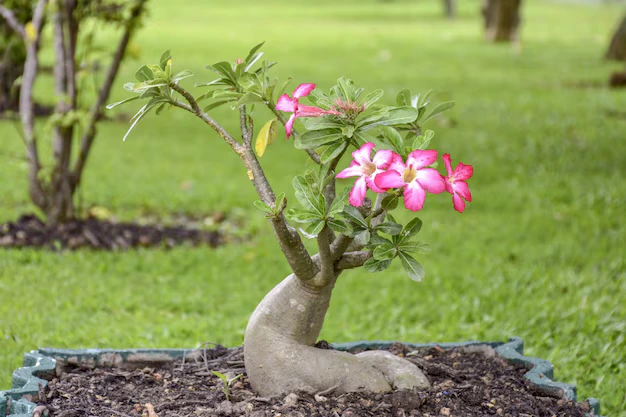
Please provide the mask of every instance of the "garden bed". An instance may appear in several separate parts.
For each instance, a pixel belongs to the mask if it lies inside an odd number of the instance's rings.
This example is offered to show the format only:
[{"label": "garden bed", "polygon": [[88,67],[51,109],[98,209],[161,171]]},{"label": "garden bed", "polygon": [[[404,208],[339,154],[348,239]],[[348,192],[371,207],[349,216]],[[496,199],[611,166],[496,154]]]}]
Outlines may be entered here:
[{"label": "garden bed", "polygon": [[[181,225],[166,226],[157,224],[151,225],[142,225],[134,223],[116,222],[91,217],[84,219],[71,220],[66,223],[53,226],[47,225],[35,215],[23,215],[15,222],[10,222],[0,226],[0,248],[21,247],[36,247],[55,250],[87,248],[101,250],[121,250],[144,247],[172,247],[185,244],[194,246],[203,245],[215,247],[223,243],[224,238],[220,232],[202,230]],[[220,212],[219,222],[223,221],[224,217]]]},{"label": "garden bed", "polygon": [[[409,345],[386,342],[338,345],[334,348],[356,352],[366,349],[385,348],[416,363],[424,369],[432,385],[430,389],[421,391],[401,391],[385,394],[320,392],[316,395],[294,393],[278,398],[258,398],[252,391],[244,373],[242,348],[228,349],[218,346],[212,349],[190,351],[176,350],[140,350],[126,351],[96,350],[78,351],[42,350],[27,355],[25,362],[32,367],[19,369],[14,376],[14,390],[0,393],[0,417],[5,417],[2,413],[3,396],[14,398],[8,408],[14,413],[32,413],[38,404],[45,406],[52,416],[74,417],[95,415],[138,416],[234,416],[245,415],[257,417],[281,415],[286,416],[462,416],[473,415],[530,416],[572,416],[599,415],[597,400],[576,403],[574,387],[551,381],[552,367],[549,362],[522,356],[522,340],[514,339],[508,343],[429,345]],[[244,374],[229,390],[230,402],[226,399],[222,381],[212,374],[213,369],[233,376]],[[18,400],[22,396],[37,403]],[[33,373],[50,381],[41,381]]]}]

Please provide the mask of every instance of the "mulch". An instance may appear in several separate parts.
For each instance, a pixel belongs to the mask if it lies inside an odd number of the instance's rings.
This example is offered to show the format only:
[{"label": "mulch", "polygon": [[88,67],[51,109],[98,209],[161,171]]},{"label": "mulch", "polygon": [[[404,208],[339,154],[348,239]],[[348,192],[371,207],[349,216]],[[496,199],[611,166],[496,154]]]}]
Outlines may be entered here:
[{"label": "mulch", "polygon": [[[438,347],[419,350],[416,355],[406,356],[411,350],[404,345],[396,344],[390,349],[394,354],[411,359],[424,369],[432,385],[430,389],[421,391],[397,391],[385,394],[365,393],[352,393],[336,395],[331,392],[315,394],[293,393],[277,398],[261,398],[254,394],[245,373],[242,348],[228,349],[220,346],[204,351],[198,360],[177,363],[168,369],[73,369],[52,380],[45,391],[45,401],[39,402],[49,410],[51,417],[81,417],[96,416],[137,417],[180,417],[185,416],[208,417],[240,416],[261,417],[361,417],[456,416],[583,417],[590,409],[587,403],[575,403],[561,399],[543,396],[534,389],[523,376],[526,370],[506,362],[489,349],[460,349],[444,350]],[[222,381],[212,374],[211,370],[219,371],[231,377],[243,374],[229,389],[230,402],[226,398]]]},{"label": "mulch", "polygon": [[[5,248],[34,247],[56,250],[87,248],[101,250],[124,250],[133,248],[152,247],[172,247],[185,244],[194,246],[203,245],[214,247],[224,243],[224,237],[219,231],[207,231],[184,226],[142,225],[134,223],[116,222],[91,217],[84,219],[72,220],[66,223],[54,226],[47,225],[35,215],[23,215],[16,221],[0,225],[0,249]],[[223,221],[223,215],[220,214],[219,221]]]}]

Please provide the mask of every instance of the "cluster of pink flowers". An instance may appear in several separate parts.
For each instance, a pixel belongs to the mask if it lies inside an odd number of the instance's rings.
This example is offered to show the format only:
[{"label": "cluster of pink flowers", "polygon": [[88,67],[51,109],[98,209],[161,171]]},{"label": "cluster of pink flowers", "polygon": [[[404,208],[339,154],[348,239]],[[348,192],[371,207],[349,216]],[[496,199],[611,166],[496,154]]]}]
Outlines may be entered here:
[{"label": "cluster of pink flowers", "polygon": [[462,213],[465,208],[465,200],[471,202],[472,197],[466,180],[472,176],[473,172],[472,166],[459,163],[455,169],[451,169],[451,159],[449,154],[443,155],[447,176],[441,175],[437,170],[427,167],[437,161],[437,150],[416,150],[410,153],[404,163],[401,156],[389,150],[379,150],[371,157],[375,144],[368,142],[352,153],[354,159],[349,167],[337,174],[337,178],[359,177],[352,189],[349,196],[349,203],[357,208],[363,204],[368,188],[377,193],[383,193],[391,189],[398,189],[403,188],[404,204],[407,209],[413,211],[422,210],[426,196],[426,192],[437,194],[447,191],[452,194],[454,210]]}]

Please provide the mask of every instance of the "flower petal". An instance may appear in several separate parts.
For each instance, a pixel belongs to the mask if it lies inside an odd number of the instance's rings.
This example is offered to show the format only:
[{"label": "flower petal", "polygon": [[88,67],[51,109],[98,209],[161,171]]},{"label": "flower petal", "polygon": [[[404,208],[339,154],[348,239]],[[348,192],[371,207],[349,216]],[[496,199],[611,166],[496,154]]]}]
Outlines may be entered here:
[{"label": "flower petal", "polygon": [[457,165],[457,166],[454,171],[454,175],[457,180],[466,180],[470,178],[473,174],[473,167],[470,165],[466,165],[461,162]]},{"label": "flower petal", "polygon": [[393,188],[400,188],[406,185],[402,178],[401,173],[392,170],[388,170],[388,171],[375,175],[374,181],[375,185],[381,189],[387,190]]},{"label": "flower petal", "polygon": [[298,117],[320,117],[329,113],[329,112],[317,107],[313,106],[308,106],[302,105],[298,103],[295,112]]},{"label": "flower petal", "polygon": [[355,161],[361,165],[366,165],[366,163],[371,163],[371,153],[376,144],[371,142],[367,142],[359,149],[351,153]]},{"label": "flower petal", "polygon": [[472,201],[472,197],[467,183],[463,181],[455,181],[452,185],[455,194],[457,194],[464,198],[466,200],[470,202]]},{"label": "flower petal", "polygon": [[287,139],[289,138],[292,132],[293,125],[295,121],[295,113],[291,115],[291,116],[285,125],[286,135],[287,135]]},{"label": "flower petal", "polygon": [[308,96],[313,89],[315,89],[316,85],[311,83],[305,83],[301,84],[295,89],[293,93],[293,97],[296,99],[303,97]]},{"label": "flower petal", "polygon": [[422,188],[418,182],[414,181],[405,187],[404,194],[404,204],[406,209],[413,211],[420,211],[423,207],[426,195],[426,191]]},{"label": "flower petal", "polygon": [[363,170],[361,166],[357,164],[354,164],[338,173],[335,178],[346,178],[356,176],[362,176],[364,175]]},{"label": "flower petal", "polygon": [[372,160],[375,166],[379,169],[386,169],[392,162],[394,157],[394,153],[390,150],[379,150],[374,156]]},{"label": "flower petal", "polygon": [[448,177],[451,176],[452,176],[451,159],[450,154],[446,154],[448,153],[444,154],[442,158],[444,162],[445,168],[447,172]]},{"label": "flower petal", "polygon": [[431,193],[436,194],[443,192],[445,189],[445,182],[437,170],[430,168],[423,168],[416,171],[416,181],[426,190]]},{"label": "flower petal", "polygon": [[377,176],[378,175],[374,174],[373,175],[365,177],[367,186],[373,191],[377,193],[382,193],[386,192],[386,190],[381,188],[376,185],[374,180]]},{"label": "flower petal", "polygon": [[464,211],[466,205],[462,198],[458,195],[457,194],[453,194],[453,203],[454,209],[460,213]]},{"label": "flower petal", "polygon": [[407,167],[404,163],[401,156],[395,153],[394,152],[392,159],[392,161],[387,169],[395,171],[401,174],[407,169]]},{"label": "flower petal", "polygon": [[453,194],[454,192],[451,182],[449,181],[448,177],[442,176],[443,181],[444,179],[445,186],[445,190],[449,193]]},{"label": "flower petal", "polygon": [[429,166],[435,162],[437,158],[437,150],[414,150],[408,155],[406,165],[412,166],[413,168],[418,169]]},{"label": "flower petal", "polygon": [[365,177],[360,177],[356,182],[349,194],[349,203],[353,206],[358,207],[362,206],[366,195],[367,189]]},{"label": "flower petal", "polygon": [[277,110],[288,112],[293,112],[296,110],[297,106],[297,99],[293,99],[288,96],[287,94],[283,94],[278,100],[276,107]]}]

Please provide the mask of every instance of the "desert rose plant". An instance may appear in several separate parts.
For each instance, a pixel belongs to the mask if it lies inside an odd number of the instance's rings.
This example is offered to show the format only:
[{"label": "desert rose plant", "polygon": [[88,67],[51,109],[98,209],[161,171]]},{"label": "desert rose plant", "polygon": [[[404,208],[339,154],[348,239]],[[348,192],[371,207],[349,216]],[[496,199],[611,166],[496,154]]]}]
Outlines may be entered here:
[{"label": "desert rose plant", "polygon": [[[300,390],[310,392],[388,391],[394,388],[424,388],[430,384],[416,365],[383,351],[368,351],[357,355],[315,347],[336,281],[343,271],[361,267],[370,272],[384,271],[397,257],[411,279],[421,281],[425,272],[412,253],[429,251],[429,246],[415,239],[423,223],[415,215],[407,224],[401,224],[390,214],[401,205],[412,213],[422,210],[428,194],[451,194],[454,209],[462,213],[471,196],[466,180],[472,176],[472,166],[459,163],[453,171],[450,155],[444,153],[445,174],[436,169],[438,151],[429,149],[433,131],[422,131],[423,123],[453,105],[443,102],[428,111],[428,94],[412,96],[409,90],[400,91],[394,106],[376,104],[383,95],[382,89],[367,93],[343,77],[328,93],[320,92],[313,83],[301,83],[290,94],[283,92],[290,81],[281,84],[269,75],[273,62],[261,61],[260,44],[253,48],[245,59],[207,65],[219,78],[195,86],[208,88],[207,92],[196,96],[180,85],[180,81],[193,75],[190,71],[173,72],[170,52],[163,53],[159,64],[142,66],[136,73],[137,82],[125,84],[125,88],[137,95],[108,107],[134,100],[147,101],[132,120],[131,130],[152,109],[158,114],[166,107],[176,107],[194,114],[218,134],[239,157],[260,199],[253,204],[267,216],[284,256],[293,272],[264,297],[252,315],[245,333],[244,348],[246,370],[252,386],[262,396],[272,396]],[[307,152],[314,168],[292,178],[297,202],[287,201],[284,194],[276,196],[265,175],[260,160],[267,148],[279,135],[282,124],[296,149]],[[233,135],[209,114],[223,104],[238,112],[241,134]],[[275,115],[255,135],[254,106],[265,106]],[[311,256],[302,239],[314,239],[320,252]],[[344,190],[337,190],[337,178],[351,178],[355,182]],[[342,159],[351,154],[352,160],[347,168],[339,169]]]}]

